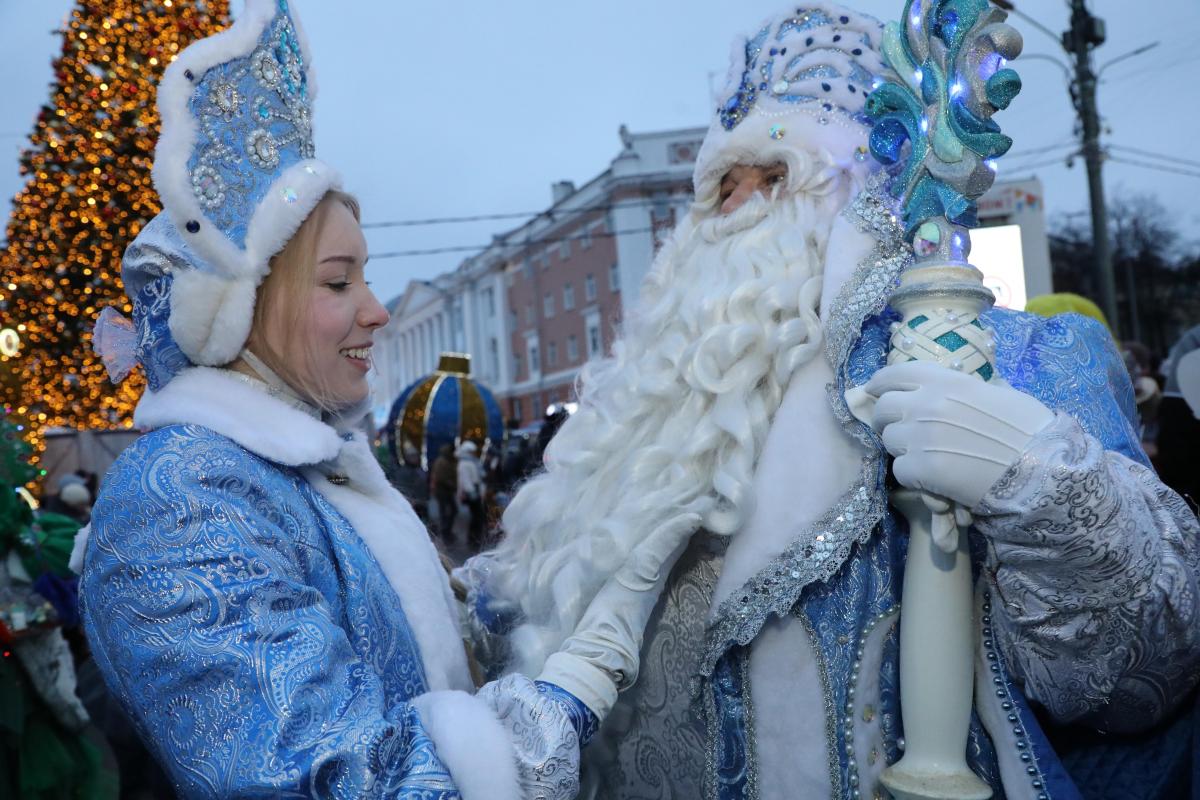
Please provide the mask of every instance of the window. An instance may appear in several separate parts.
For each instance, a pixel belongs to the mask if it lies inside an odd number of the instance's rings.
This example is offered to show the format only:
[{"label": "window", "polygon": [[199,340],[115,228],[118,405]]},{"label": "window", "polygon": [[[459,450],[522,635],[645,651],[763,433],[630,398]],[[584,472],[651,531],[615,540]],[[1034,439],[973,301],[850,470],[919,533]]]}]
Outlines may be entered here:
[{"label": "window", "polygon": [[543,270],[549,269],[550,265],[550,259],[548,251],[544,250],[535,257]]},{"label": "window", "polygon": [[534,307],[532,303],[526,304],[525,314],[526,324],[533,324],[535,320],[534,313]]},{"label": "window", "polygon": [[553,342],[548,343],[547,350],[547,367],[553,367],[557,365],[557,343],[552,341]]},{"label": "window", "polygon": [[608,282],[610,291],[615,292],[620,291],[620,286],[619,269],[618,264],[614,263],[609,267]]},{"label": "window", "polygon": [[575,301],[573,284],[566,284],[563,289],[563,307],[564,311],[574,310],[575,306]]},{"label": "window", "polygon": [[522,366],[522,356],[518,353],[513,353],[514,371],[514,376],[519,376],[521,372]]},{"label": "window", "polygon": [[554,295],[548,292],[544,295],[543,308],[544,317],[548,319],[554,317],[555,313],[555,306]]},{"label": "window", "polygon": [[559,243],[559,255],[562,260],[566,260],[570,258],[571,254],[571,239],[565,236]]},{"label": "window", "polygon": [[588,347],[588,354],[589,358],[599,355],[602,350],[602,343],[600,329],[598,322],[590,322],[587,327]]},{"label": "window", "polygon": [[585,229],[580,238],[581,248],[585,250],[590,249],[592,245],[592,231],[590,227]]},{"label": "window", "polygon": [[589,273],[585,279],[585,301],[590,302],[595,301],[597,295],[594,275]]},{"label": "window", "polygon": [[483,304],[486,310],[487,318],[495,318],[495,308],[494,293],[492,288],[488,287],[483,290]]},{"label": "window", "polygon": [[496,337],[490,337],[489,342],[489,354],[491,375],[498,380],[500,373],[500,367],[498,349],[498,341]]},{"label": "window", "polygon": [[513,418],[519,421],[523,421],[523,415],[522,402],[521,398],[512,398],[512,414]]},{"label": "window", "polygon": [[567,342],[567,355],[568,363],[575,363],[579,357],[579,353],[577,337],[574,335],[569,335]]},{"label": "window", "polygon": [[516,309],[510,309],[509,318],[510,316],[510,328],[515,330],[519,323],[519,316]]},{"label": "window", "polygon": [[539,347],[536,341],[531,341],[528,346],[530,370],[531,374],[535,374],[540,373],[541,369],[540,354]]}]

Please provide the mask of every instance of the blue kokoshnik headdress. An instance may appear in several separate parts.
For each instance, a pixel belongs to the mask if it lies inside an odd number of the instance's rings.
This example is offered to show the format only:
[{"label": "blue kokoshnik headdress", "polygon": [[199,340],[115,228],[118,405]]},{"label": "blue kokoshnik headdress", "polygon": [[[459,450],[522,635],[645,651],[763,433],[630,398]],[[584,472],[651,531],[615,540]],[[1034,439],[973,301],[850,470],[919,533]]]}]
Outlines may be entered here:
[{"label": "blue kokoshnik headdress", "polygon": [[866,171],[871,123],[862,110],[883,65],[879,52],[883,29],[876,19],[832,3],[816,1],[799,4],[765,21],[753,34],[734,41],[731,66],[710,127],[698,157],[694,177],[697,198],[711,195],[725,173],[737,163],[766,163],[783,151],[792,149],[827,155],[837,165]]},{"label": "blue kokoshnik headdress", "polygon": [[250,334],[256,289],[269,271],[271,257],[280,251],[325,194],[341,185],[337,172],[314,158],[312,111],[315,88],[308,49],[299,21],[287,0],[246,0],[245,10],[231,28],[188,46],[165,71],[157,93],[162,124],[152,175],[164,209],[128,247],[121,272],[134,308],[134,324],[122,326],[106,308],[96,328],[96,346],[115,378],[137,361],[145,367],[151,390],[157,390],[182,369],[193,364],[222,365],[236,359]]}]

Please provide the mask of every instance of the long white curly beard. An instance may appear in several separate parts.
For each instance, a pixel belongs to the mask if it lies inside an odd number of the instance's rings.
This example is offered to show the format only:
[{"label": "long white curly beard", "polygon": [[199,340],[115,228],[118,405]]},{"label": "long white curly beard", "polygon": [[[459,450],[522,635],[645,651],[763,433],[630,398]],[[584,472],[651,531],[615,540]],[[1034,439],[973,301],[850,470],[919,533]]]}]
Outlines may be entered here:
[{"label": "long white curly beard", "polygon": [[500,599],[520,604],[525,620],[512,634],[515,669],[533,676],[573,630],[591,598],[643,537],[667,525],[686,532],[702,527],[725,536],[737,532],[751,513],[753,469],[791,376],[821,350],[821,326],[818,316],[826,240],[840,202],[830,194],[802,192],[771,202],[758,195],[730,216],[683,221],[662,251],[642,288],[641,298],[610,358],[587,365],[580,380],[580,409],[560,430],[547,450],[547,469],[522,487],[503,517],[507,537],[494,554],[492,588]]}]

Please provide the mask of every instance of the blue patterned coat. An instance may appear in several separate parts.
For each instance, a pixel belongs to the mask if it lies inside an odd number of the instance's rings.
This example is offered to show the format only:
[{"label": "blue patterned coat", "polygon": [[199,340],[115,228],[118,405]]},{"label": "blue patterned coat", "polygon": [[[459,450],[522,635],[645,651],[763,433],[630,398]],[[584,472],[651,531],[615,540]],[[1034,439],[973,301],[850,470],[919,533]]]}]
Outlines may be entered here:
[{"label": "blue patterned coat", "polygon": [[101,673],[184,798],[265,797],[366,798],[515,798],[528,792],[526,761],[559,765],[560,779],[573,780],[579,733],[545,696],[554,690],[517,677],[473,695],[450,588],[428,535],[404,500],[388,486],[361,435],[345,434],[222,369],[188,369],[138,406],[137,423],[153,429],[122,454],[107,476],[95,506],[80,587],[83,622]]},{"label": "blue patterned coat", "polygon": [[[1200,678],[1200,525],[1182,500],[1156,478],[1139,444],[1131,385],[1108,331],[1077,314],[1048,319],[997,309],[983,319],[997,334],[997,371],[1012,385],[1056,411],[1055,420],[983,499],[972,536],[978,631],[975,704],[968,755],[971,765],[992,785],[996,798],[1171,797],[1167,762],[1187,745],[1189,720],[1171,716]],[[869,195],[847,213],[865,238],[850,279],[826,273],[826,282],[844,280],[825,320],[828,359],[835,377],[829,396],[836,416],[867,452],[860,477],[826,514],[782,537],[791,544],[718,605],[710,605],[725,562],[724,542],[700,532],[677,566],[646,633],[639,681],[601,732],[611,748],[591,754],[596,797],[735,800],[793,795],[760,773],[760,755],[767,747],[792,751],[796,760],[823,751],[828,764],[812,766],[834,798],[883,797],[878,775],[903,752],[898,685],[898,624],[907,537],[906,522],[887,505],[887,456],[877,436],[851,416],[844,400],[848,388],[863,385],[884,365],[894,314],[885,301],[908,253],[882,200],[871,214]],[[794,661],[788,692],[814,698],[788,728],[758,735],[762,704],[793,707],[793,699],[751,690],[751,654],[778,635],[782,625],[802,628],[808,654]],[[1078,732],[1090,729],[1109,732],[1099,738],[1116,770]],[[1064,759],[1047,736],[1035,710],[1057,726]]]}]

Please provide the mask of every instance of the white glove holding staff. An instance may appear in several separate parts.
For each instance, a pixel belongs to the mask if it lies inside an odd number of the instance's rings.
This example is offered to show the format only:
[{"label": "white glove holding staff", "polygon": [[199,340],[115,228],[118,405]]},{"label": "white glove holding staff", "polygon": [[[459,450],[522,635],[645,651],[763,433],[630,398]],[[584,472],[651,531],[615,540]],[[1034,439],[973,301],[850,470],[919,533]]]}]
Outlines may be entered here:
[{"label": "white glove holding staff", "polygon": [[1055,413],[1035,398],[1022,393],[995,379],[989,382],[933,363],[915,361],[883,367],[862,389],[877,399],[870,417],[872,427],[880,434],[885,448],[894,456],[893,473],[902,485],[950,499],[968,509],[976,507],[988,491],[1018,459],[1034,437],[1052,421]]}]

